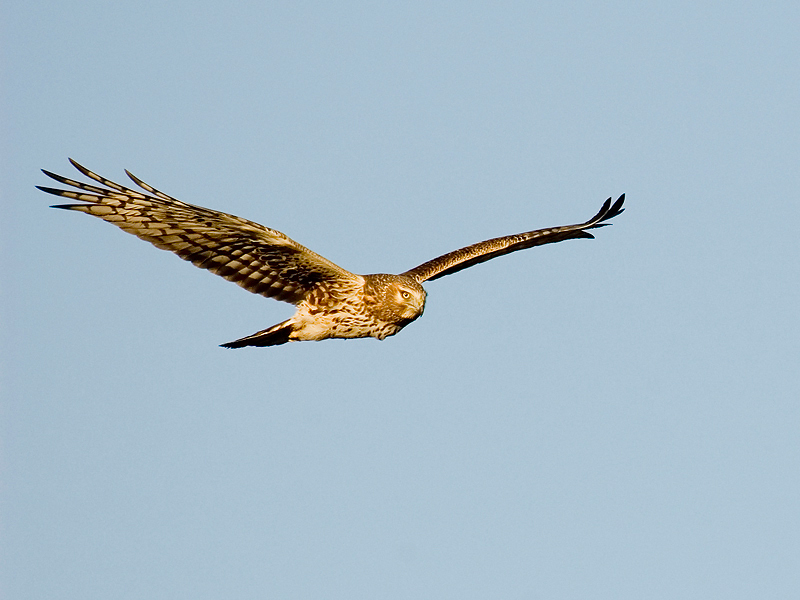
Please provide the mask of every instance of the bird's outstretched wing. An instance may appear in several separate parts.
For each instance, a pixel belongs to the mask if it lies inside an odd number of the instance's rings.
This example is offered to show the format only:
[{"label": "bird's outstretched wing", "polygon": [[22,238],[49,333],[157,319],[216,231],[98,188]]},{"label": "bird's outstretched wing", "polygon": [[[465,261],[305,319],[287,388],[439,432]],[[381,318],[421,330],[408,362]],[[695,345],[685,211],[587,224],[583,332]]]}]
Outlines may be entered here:
[{"label": "bird's outstretched wing", "polygon": [[295,304],[301,301],[316,287],[348,287],[358,283],[362,278],[338,266],[294,241],[280,232],[236,216],[182,202],[160,192],[126,171],[128,175],[145,193],[130,189],[99,176],[71,159],[71,163],[84,175],[106,187],[75,181],[44,170],[46,176],[78,190],[67,190],[36,186],[42,191],[85,203],[57,205],[53,207],[84,212],[107,221],[161,249],[168,250],[199,267],[221,276],[254,293]]},{"label": "bird's outstretched wing", "polygon": [[611,197],[605,202],[599,212],[591,219],[585,223],[560,227],[542,229],[488,240],[465,247],[435,258],[407,271],[402,274],[413,278],[420,282],[437,279],[499,256],[531,247],[577,238],[594,238],[587,230],[602,227],[609,224],[604,222],[622,213],[625,195],[623,193],[612,206]]}]

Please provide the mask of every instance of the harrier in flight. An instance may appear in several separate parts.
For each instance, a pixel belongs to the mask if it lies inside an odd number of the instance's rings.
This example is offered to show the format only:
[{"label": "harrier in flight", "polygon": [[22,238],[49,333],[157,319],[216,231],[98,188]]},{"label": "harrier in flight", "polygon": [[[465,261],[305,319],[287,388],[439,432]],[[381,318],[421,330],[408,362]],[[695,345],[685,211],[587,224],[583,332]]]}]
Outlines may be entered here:
[{"label": "harrier in flight", "polygon": [[577,238],[594,238],[588,230],[605,226],[607,221],[623,212],[624,193],[613,203],[608,199],[597,214],[585,223],[537,230],[483,241],[440,256],[398,275],[386,274],[357,275],[342,268],[277,231],[233,215],[181,202],[157,190],[126,171],[131,180],[144,191],[130,189],[101,177],[71,159],[71,163],[85,176],[103,186],[80,182],[43,170],[47,176],[72,189],[67,190],[38,186],[44,192],[82,202],[58,205],[54,207],[87,213],[107,221],[163,250],[167,250],[254,293],[293,304],[298,308],[291,318],[267,329],[222,345],[227,348],[277,345],[292,341],[371,337],[381,340],[396,333],[423,314],[427,293],[421,284],[505,254],[532,247]]}]

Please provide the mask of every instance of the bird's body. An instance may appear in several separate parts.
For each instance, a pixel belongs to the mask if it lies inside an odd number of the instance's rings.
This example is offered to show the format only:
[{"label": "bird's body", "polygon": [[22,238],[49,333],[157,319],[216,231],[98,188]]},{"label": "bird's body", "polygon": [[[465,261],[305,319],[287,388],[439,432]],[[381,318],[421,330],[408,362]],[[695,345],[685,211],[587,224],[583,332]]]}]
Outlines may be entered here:
[{"label": "bird's body", "polygon": [[106,179],[71,161],[78,170],[105,187],[74,181],[44,170],[46,175],[77,190],[38,187],[45,192],[83,202],[56,206],[97,216],[156,246],[236,283],[251,292],[294,304],[298,309],[290,319],[267,329],[223,345],[230,348],[277,345],[288,342],[344,338],[374,337],[381,340],[396,333],[423,314],[426,297],[422,282],[438,278],[501,255],[533,246],[574,238],[593,238],[587,230],[604,226],[604,222],[622,212],[624,194],[612,206],[610,197],[596,216],[582,224],[538,230],[484,241],[441,256],[398,275],[385,274],[357,275],[340,267],[277,231],[239,217],[181,202],[151,187],[129,173],[132,180],[143,189],[144,193],[127,188]]},{"label": "bird's body", "polygon": [[396,333],[423,314],[426,293],[420,284],[407,276],[382,274],[361,276],[362,284],[338,288],[334,291],[323,287],[315,291],[297,305],[297,311],[290,319],[263,331],[223,345],[231,349],[251,345],[274,345],[288,341],[318,341],[330,338],[351,338],[372,337],[382,340]]}]

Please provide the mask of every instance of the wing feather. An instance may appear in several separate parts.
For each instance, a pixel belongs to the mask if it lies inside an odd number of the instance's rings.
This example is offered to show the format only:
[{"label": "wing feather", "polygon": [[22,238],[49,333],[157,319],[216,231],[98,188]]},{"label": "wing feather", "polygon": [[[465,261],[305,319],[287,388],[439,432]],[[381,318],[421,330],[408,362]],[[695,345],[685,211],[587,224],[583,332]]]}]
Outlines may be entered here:
[{"label": "wing feather", "polygon": [[604,222],[622,213],[625,194],[622,194],[612,206],[611,198],[607,199],[598,213],[587,222],[580,224],[538,230],[507,236],[495,238],[471,245],[437,257],[403,273],[421,283],[428,280],[434,280],[502,255],[535,246],[547,244],[569,239],[595,237],[588,230],[605,226],[609,224]]},{"label": "wing feather", "polygon": [[279,232],[243,218],[179,201],[157,190],[126,171],[132,181],[147,193],[131,189],[99,176],[71,159],[69,160],[82,174],[105,187],[77,181],[43,170],[48,177],[76,189],[69,190],[38,186],[41,191],[82,202],[82,204],[62,204],[53,207],[87,213],[107,221],[161,249],[170,251],[199,267],[221,276],[254,293],[295,304],[305,299],[312,290],[323,284],[329,288],[350,287],[359,283],[360,277],[338,266]]}]

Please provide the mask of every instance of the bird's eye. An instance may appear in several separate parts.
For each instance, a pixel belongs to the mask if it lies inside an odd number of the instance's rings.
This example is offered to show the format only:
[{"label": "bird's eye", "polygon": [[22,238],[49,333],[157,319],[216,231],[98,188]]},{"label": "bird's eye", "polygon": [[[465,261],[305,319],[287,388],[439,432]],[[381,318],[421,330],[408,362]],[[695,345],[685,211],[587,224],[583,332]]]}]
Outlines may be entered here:
[{"label": "bird's eye", "polygon": [[404,299],[409,299],[411,296],[411,294],[407,291],[402,291],[401,294]]}]

